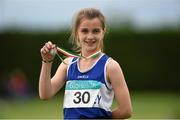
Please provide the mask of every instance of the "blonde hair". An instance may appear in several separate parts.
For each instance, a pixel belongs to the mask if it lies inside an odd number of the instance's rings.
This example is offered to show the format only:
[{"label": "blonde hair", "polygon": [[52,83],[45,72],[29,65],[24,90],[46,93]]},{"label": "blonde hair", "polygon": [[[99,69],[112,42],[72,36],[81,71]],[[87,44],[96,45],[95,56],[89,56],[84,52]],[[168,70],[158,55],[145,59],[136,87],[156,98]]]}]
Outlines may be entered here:
[{"label": "blonde hair", "polygon": [[[77,13],[73,22],[72,30],[70,40],[70,42],[73,46],[73,50],[77,51],[75,52],[80,52],[81,48],[78,38],[77,33],[78,28],[82,19],[84,18],[91,19],[98,18],[100,20],[102,27],[102,28],[105,34],[106,30],[105,18],[104,16],[98,9],[92,8],[85,8],[83,9],[82,9]],[[100,45],[102,52],[104,47],[103,43],[103,40],[102,39]]]}]

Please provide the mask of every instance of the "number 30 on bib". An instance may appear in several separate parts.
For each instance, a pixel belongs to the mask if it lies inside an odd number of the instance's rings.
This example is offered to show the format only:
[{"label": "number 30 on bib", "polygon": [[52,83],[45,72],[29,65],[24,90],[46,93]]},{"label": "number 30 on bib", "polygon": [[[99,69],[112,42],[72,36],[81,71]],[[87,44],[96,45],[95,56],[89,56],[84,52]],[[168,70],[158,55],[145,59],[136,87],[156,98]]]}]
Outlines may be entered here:
[{"label": "number 30 on bib", "polygon": [[66,90],[65,93],[64,104],[64,108],[71,108],[82,107],[80,108],[87,107],[93,107],[93,105],[99,92],[99,89],[94,89],[92,90]]}]

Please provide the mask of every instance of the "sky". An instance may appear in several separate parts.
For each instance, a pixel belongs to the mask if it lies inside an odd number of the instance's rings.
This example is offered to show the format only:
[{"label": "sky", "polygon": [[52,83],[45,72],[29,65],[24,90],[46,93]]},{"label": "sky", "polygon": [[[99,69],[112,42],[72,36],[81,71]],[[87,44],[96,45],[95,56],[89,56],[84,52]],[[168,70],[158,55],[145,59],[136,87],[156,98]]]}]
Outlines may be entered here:
[{"label": "sky", "polygon": [[180,25],[180,0],[0,0],[0,30],[2,31],[9,28],[19,28],[25,30],[46,30],[55,31],[60,29],[69,28],[72,22],[73,15],[82,8],[91,7],[99,8],[106,17],[109,26],[120,26],[124,24],[129,23],[137,29],[150,29],[167,26],[174,28]]}]

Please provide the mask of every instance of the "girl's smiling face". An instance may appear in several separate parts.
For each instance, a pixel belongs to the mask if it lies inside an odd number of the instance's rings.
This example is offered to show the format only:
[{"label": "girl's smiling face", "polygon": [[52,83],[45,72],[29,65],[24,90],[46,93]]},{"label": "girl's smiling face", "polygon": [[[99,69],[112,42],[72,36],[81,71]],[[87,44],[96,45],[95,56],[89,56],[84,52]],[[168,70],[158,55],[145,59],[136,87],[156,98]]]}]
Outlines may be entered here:
[{"label": "girl's smiling face", "polygon": [[97,18],[90,19],[84,18],[83,18],[80,22],[77,32],[78,37],[80,45],[81,45],[81,49],[86,51],[93,52],[101,50],[101,45],[103,41],[104,34],[104,30],[102,29],[102,25],[99,19]]}]

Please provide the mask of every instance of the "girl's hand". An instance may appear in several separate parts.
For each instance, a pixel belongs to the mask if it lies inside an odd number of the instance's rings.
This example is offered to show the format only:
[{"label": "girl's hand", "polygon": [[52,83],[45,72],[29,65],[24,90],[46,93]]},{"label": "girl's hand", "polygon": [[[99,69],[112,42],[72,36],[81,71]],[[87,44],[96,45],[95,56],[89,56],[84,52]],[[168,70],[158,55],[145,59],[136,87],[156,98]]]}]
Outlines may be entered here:
[{"label": "girl's hand", "polygon": [[41,49],[40,51],[42,59],[44,62],[52,62],[55,56],[55,54],[52,54],[50,51],[55,48],[56,45],[54,44],[50,41],[49,41],[46,43],[45,44]]}]

